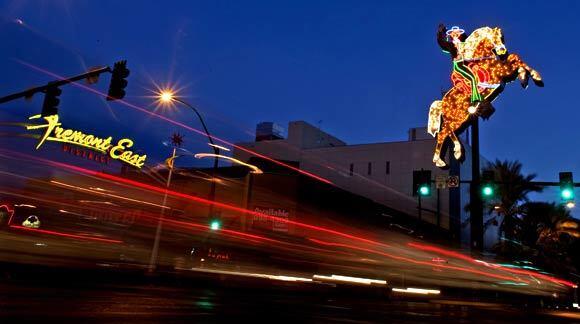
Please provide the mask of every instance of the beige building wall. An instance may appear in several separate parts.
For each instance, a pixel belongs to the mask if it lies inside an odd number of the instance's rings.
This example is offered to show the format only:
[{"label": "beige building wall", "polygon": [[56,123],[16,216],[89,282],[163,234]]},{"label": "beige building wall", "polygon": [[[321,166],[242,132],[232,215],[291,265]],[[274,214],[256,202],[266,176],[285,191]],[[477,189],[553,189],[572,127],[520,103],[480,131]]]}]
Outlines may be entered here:
[{"label": "beige building wall", "polygon": [[[284,139],[236,144],[274,159],[299,162],[301,169],[330,180],[334,185],[418,218],[417,197],[412,196],[412,170],[431,170],[433,180],[438,175],[448,175],[449,171],[437,168],[431,163],[435,141],[423,128],[410,129],[408,141],[380,143],[349,145],[333,136],[303,121],[289,123],[288,139]],[[428,222],[437,224],[437,191],[433,184],[431,197],[422,198],[422,207],[434,212],[423,211],[421,217]],[[441,189],[439,195],[440,217],[440,226],[449,230],[449,189]],[[233,152],[236,158],[247,161],[251,158],[251,154],[238,149]]]}]

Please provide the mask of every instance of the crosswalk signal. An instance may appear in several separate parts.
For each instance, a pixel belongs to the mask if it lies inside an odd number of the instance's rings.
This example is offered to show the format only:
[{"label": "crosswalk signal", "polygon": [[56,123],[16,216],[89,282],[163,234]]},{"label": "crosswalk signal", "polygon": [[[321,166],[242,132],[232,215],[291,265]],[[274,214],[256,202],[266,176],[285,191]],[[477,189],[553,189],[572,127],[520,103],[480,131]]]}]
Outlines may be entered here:
[{"label": "crosswalk signal", "polygon": [[560,172],[559,175],[560,193],[561,197],[567,204],[574,201],[574,184],[572,172]]},{"label": "crosswalk signal", "polygon": [[54,115],[58,113],[58,106],[60,102],[59,96],[62,94],[62,90],[55,86],[51,86],[46,89],[45,94],[41,115],[44,117]]},{"label": "crosswalk signal", "polygon": [[483,171],[482,176],[481,187],[481,191],[482,195],[485,199],[489,199],[493,197],[495,194],[495,187],[496,189],[495,180],[495,175],[494,171],[489,170],[487,171]]},{"label": "crosswalk signal", "polygon": [[115,63],[113,68],[112,75],[107,97],[106,99],[109,101],[117,100],[121,99],[125,97],[125,89],[129,82],[125,79],[129,76],[130,72],[126,67],[127,60],[123,60]]},{"label": "crosswalk signal", "polygon": [[431,170],[414,170],[413,173],[413,196],[418,195],[424,197],[431,196]]}]

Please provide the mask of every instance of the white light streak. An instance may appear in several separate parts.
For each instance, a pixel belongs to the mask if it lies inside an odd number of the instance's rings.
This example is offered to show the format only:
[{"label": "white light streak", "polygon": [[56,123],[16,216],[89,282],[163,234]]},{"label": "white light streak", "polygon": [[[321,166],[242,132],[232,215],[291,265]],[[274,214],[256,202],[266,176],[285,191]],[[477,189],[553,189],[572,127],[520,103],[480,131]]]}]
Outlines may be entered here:
[{"label": "white light streak", "polygon": [[346,282],[355,283],[368,285],[375,284],[381,285],[385,285],[388,283],[384,280],[380,280],[364,278],[346,276],[338,275],[325,276],[321,275],[315,275],[314,274],[313,279],[320,280],[325,281],[323,280],[332,281]]},{"label": "white light streak", "polygon": [[411,288],[404,288],[406,289],[398,288],[392,288],[392,291],[397,292],[415,294],[422,294],[426,295],[431,294],[440,294],[440,290],[433,289],[429,289]]}]

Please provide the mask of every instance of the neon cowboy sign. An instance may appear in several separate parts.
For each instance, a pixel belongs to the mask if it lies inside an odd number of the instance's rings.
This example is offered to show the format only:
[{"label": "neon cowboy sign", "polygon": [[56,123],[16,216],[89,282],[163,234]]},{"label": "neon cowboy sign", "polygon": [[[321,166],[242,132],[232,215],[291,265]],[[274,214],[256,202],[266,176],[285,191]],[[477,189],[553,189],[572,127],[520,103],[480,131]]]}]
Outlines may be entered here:
[{"label": "neon cowboy sign", "polygon": [[[58,115],[52,115],[43,117],[47,124],[31,125],[26,126],[27,130],[45,129],[45,133],[41,137],[36,147],[37,150],[47,141],[51,141],[71,144],[87,148],[108,155],[113,159],[119,160],[130,165],[140,168],[144,165],[147,156],[137,154],[129,150],[134,144],[133,140],[126,138],[118,140],[116,144],[112,143],[113,139],[111,136],[104,138],[99,137],[76,130],[62,128]],[[42,115],[33,115],[29,120],[40,119]]]}]

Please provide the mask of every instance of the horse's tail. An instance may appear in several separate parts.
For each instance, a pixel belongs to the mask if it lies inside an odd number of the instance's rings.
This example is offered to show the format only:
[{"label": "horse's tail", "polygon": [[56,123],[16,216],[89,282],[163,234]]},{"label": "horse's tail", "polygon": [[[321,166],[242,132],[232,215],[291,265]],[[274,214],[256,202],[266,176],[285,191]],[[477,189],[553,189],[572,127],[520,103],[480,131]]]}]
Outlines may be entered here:
[{"label": "horse's tail", "polygon": [[428,127],[427,128],[428,133],[435,137],[440,130],[441,125],[442,107],[442,101],[440,100],[435,100],[431,105],[429,111]]}]

